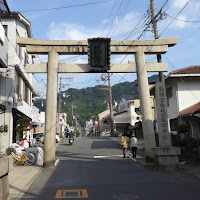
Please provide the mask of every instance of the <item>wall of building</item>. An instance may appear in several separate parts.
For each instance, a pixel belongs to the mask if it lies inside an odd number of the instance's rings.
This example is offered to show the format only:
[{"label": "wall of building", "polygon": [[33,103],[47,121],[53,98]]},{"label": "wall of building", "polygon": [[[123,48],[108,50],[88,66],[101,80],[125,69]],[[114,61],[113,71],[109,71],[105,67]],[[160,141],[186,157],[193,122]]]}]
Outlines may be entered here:
[{"label": "wall of building", "polygon": [[200,77],[191,77],[189,78],[183,78],[184,82],[181,81],[177,83],[178,89],[179,109],[179,112],[199,102],[200,100],[200,86],[199,81],[200,83]]},{"label": "wall of building", "polygon": [[0,133],[0,154],[3,155],[7,152],[6,151],[7,148],[12,142],[13,122],[12,124],[13,119],[12,114],[12,98],[11,94],[12,90],[11,91],[13,84],[13,79],[5,76],[0,76],[1,96],[0,94],[1,103],[6,106],[6,110],[4,114],[0,114],[0,126],[4,126],[6,125],[8,126],[8,130],[9,131]]},{"label": "wall of building", "polygon": [[109,124],[107,124],[103,123],[103,118],[110,116],[110,110],[107,110],[99,114],[98,115],[98,124],[99,130],[98,130],[100,134],[102,131],[107,131],[109,128]]},{"label": "wall of building", "polygon": [[[12,108],[18,109],[17,110],[30,118],[32,117],[32,93],[30,85],[34,88],[35,83],[32,83],[33,79],[33,75],[25,73],[25,69],[24,66],[26,61],[32,63],[32,56],[30,55],[25,56],[26,48],[24,47],[20,49],[16,42],[16,36],[27,37],[27,28],[20,20],[15,18],[16,17],[8,18],[2,17],[1,20],[3,25],[7,26],[7,37],[9,38],[8,47],[8,71],[1,76],[0,77],[1,97],[1,101],[3,101],[7,108],[5,115],[0,115],[0,126],[2,123],[8,125],[8,132],[6,133],[0,134],[0,140],[4,142],[0,142],[1,146],[1,154],[4,154],[7,148],[12,144],[13,140],[13,117]],[[18,95],[15,90],[16,70],[16,65],[18,65],[20,71],[19,92],[22,96],[23,100],[23,105],[17,105],[17,99]],[[26,91],[27,91],[27,95],[26,102],[24,98],[23,93],[25,86],[24,82],[28,83]],[[26,60],[25,59],[26,56]]]},{"label": "wall of building", "polygon": [[118,106],[118,112],[121,113],[119,112],[123,112],[127,110],[128,110],[129,106],[129,101],[123,98],[122,98],[119,103]]},{"label": "wall of building", "polygon": [[[3,67],[7,67],[8,65],[8,40],[5,34],[4,29],[1,23],[1,20],[0,22],[0,68]],[[2,41],[3,39],[3,43]]]}]

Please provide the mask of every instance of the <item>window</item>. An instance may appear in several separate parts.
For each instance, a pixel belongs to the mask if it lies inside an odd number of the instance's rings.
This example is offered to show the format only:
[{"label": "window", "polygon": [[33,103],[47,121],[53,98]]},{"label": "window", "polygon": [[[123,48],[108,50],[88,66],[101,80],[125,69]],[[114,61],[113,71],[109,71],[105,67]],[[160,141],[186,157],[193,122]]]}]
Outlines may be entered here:
[{"label": "window", "polygon": [[28,57],[28,55],[25,51],[24,58],[24,62],[25,64],[29,64]]},{"label": "window", "polygon": [[172,96],[172,87],[170,87],[166,89],[166,94],[167,98],[171,98]]},{"label": "window", "polygon": [[30,91],[27,85],[25,83],[25,91],[26,89],[25,96],[25,101],[28,105],[29,103],[29,93]]},{"label": "window", "polygon": [[23,83],[23,99],[28,105],[29,103],[29,93],[30,91],[26,83],[24,81]]},{"label": "window", "polygon": [[15,93],[19,95],[20,87],[20,77],[18,73],[16,73],[15,76],[15,83],[14,87]]},{"label": "window", "polygon": [[166,93],[167,101],[167,105],[169,108],[169,98],[173,97],[172,96],[172,87],[170,87],[166,89]]},{"label": "window", "polygon": [[25,101],[26,92],[26,88],[25,85],[26,85],[24,81],[23,82],[23,100]]},{"label": "window", "polygon": [[3,25],[4,31],[5,31],[5,35],[8,36],[8,26],[7,25]]},{"label": "window", "polygon": [[[17,54],[21,60],[22,54],[22,49],[16,41],[16,50]],[[17,30],[16,31],[16,35],[19,36],[19,34]]]}]

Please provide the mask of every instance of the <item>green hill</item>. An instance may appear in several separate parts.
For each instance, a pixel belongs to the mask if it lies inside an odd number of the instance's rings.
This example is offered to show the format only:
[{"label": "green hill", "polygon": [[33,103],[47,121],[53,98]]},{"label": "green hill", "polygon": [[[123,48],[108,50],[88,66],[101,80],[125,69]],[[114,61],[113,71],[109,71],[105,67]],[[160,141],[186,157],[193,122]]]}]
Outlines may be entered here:
[{"label": "green hill", "polygon": [[[72,116],[72,103],[75,108],[73,109],[74,115],[76,115],[78,119],[79,125],[80,123],[83,127],[85,124],[85,122],[96,118],[98,114],[106,110],[107,109],[107,105],[109,101],[109,94],[107,90],[99,90],[102,88],[108,88],[108,86],[102,85],[97,85],[99,86],[85,88],[81,89],[73,89],[71,88],[65,91],[62,91],[62,97],[61,112],[63,112],[67,113],[68,118],[68,122],[71,126]],[[113,106],[114,104],[114,100],[118,102],[119,102],[120,98],[125,95],[138,95],[137,88],[136,89],[137,84],[137,80],[133,82],[125,82],[117,84],[113,86],[112,87],[112,94]],[[149,77],[149,82],[153,82],[157,80],[158,76],[156,75],[152,75],[154,76]],[[67,97],[63,98],[63,93],[71,95],[67,99]]]}]

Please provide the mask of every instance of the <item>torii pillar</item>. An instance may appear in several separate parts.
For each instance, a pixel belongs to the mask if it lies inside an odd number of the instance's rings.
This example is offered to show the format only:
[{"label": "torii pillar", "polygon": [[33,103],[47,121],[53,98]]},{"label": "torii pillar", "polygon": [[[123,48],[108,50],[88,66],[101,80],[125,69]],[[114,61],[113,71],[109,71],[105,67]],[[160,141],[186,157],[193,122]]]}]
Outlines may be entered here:
[{"label": "torii pillar", "polygon": [[135,58],[137,70],[137,76],[139,92],[140,99],[140,103],[142,118],[142,124],[143,132],[146,133],[142,135],[144,136],[145,148],[146,160],[152,161],[154,154],[153,156],[152,148],[154,148],[156,147],[154,131],[151,106],[150,98],[149,85],[148,80],[146,63],[145,58],[145,54],[143,51],[139,51],[135,54]]},{"label": "torii pillar", "polygon": [[57,123],[56,121],[57,109],[57,105],[58,75],[58,70],[59,56],[57,52],[53,51],[52,51],[48,53],[47,76],[47,83],[46,102],[45,123],[45,134],[44,138],[45,142],[44,147],[44,167],[49,167],[54,166],[55,160],[55,141],[56,127]]}]

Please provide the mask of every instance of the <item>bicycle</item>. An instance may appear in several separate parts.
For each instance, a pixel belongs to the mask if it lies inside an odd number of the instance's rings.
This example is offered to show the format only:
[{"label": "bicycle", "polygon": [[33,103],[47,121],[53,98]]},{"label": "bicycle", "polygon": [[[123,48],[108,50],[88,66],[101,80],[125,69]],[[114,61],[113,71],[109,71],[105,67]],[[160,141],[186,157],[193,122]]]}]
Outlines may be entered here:
[{"label": "bicycle", "polygon": [[30,165],[34,164],[35,160],[36,159],[34,154],[29,152],[25,152],[20,155],[20,156],[16,154],[15,155],[14,148],[8,148],[8,155],[12,155],[14,159],[14,164],[17,164],[15,163],[19,164]]}]

